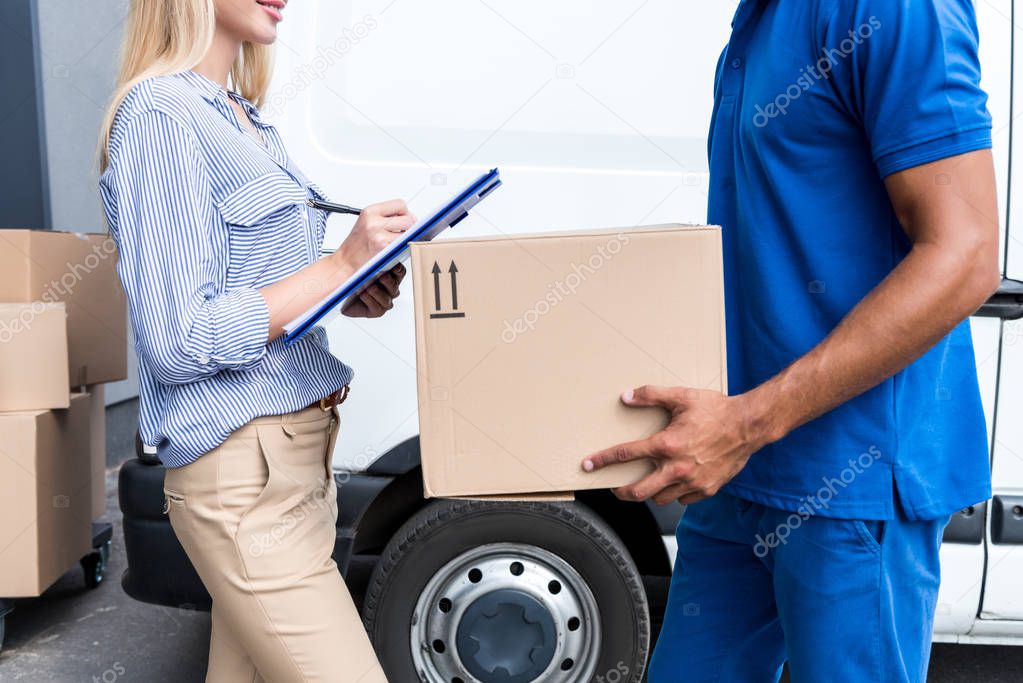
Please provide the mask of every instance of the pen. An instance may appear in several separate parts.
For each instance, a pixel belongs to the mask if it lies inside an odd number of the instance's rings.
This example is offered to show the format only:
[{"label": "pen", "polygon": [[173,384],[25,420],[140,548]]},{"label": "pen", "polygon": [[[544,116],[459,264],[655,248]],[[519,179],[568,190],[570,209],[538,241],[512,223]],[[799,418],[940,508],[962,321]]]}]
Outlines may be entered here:
[{"label": "pen", "polygon": [[361,209],[356,208],[341,204],[327,202],[309,198],[306,203],[311,207],[334,213],[357,215],[361,215]]}]

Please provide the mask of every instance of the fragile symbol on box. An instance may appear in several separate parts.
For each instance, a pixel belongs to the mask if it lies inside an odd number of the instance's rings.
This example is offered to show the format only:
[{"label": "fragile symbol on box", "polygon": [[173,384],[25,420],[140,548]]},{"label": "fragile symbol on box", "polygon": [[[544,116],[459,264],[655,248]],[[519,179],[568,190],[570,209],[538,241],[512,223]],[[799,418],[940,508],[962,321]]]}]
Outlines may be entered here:
[{"label": "fragile symbol on box", "polygon": [[458,310],[458,301],[457,278],[458,270],[454,261],[452,260],[448,269],[450,277],[451,307],[451,311],[443,312],[441,286],[441,278],[442,270],[438,263],[435,261],[431,270],[433,275],[434,291],[435,312],[430,314],[430,318],[465,318],[465,313]]}]

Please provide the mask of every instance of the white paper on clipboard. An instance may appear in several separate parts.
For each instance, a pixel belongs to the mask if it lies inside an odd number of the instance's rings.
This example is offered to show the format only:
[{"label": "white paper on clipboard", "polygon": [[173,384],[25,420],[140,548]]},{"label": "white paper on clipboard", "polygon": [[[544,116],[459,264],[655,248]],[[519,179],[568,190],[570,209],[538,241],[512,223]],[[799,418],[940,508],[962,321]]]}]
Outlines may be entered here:
[{"label": "white paper on clipboard", "polygon": [[454,226],[468,215],[469,211],[501,183],[499,170],[495,168],[484,174],[455,196],[450,201],[408,230],[358,270],[345,282],[304,313],[285,325],[285,345],[290,346],[316,324],[325,324],[338,315],[346,302],[363,291],[380,275],[392,268],[408,256],[410,243],[416,241],[429,241],[448,228]]}]

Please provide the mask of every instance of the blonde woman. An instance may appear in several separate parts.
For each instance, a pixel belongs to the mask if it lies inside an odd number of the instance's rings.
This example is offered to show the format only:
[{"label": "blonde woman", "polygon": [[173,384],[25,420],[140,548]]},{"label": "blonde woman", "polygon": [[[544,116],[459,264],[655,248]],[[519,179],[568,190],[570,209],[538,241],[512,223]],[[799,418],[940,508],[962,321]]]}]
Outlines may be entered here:
[{"label": "blonde woman", "polygon": [[[132,0],[119,86],[102,135],[100,186],[110,229],[119,247],[118,273],[127,293],[139,360],[141,434],[167,467],[165,492],[171,524],[213,599],[208,681],[358,681],[368,683],[386,680],[332,558],[337,510],[330,455],[338,427],[336,404],[342,401],[353,371],[329,353],[323,329],[316,329],[288,348],[281,338],[283,325],[335,288],[415,220],[398,199],[367,207],[336,254],[317,259],[327,216],[306,206],[308,197],[323,197],[289,158],[278,132],[260,118],[258,108],[270,78],[270,50],[288,0]],[[390,309],[404,271],[399,265],[345,311],[350,316],[376,317]]]}]

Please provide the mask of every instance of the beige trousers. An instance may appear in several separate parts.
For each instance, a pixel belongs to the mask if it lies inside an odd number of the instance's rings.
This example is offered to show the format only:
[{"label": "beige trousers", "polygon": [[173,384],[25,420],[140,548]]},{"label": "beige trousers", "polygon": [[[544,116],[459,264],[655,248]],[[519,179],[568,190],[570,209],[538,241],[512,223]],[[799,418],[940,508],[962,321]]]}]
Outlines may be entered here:
[{"label": "beige trousers", "polygon": [[331,470],[331,457],[338,424],[337,413],[314,407],[290,414],[256,419],[232,434],[222,445],[186,466],[167,470],[165,492],[171,525],[212,598],[212,631],[207,679],[209,683],[286,683],[310,681],[387,683],[349,593],[331,556],[335,544],[337,509],[335,484]]}]

